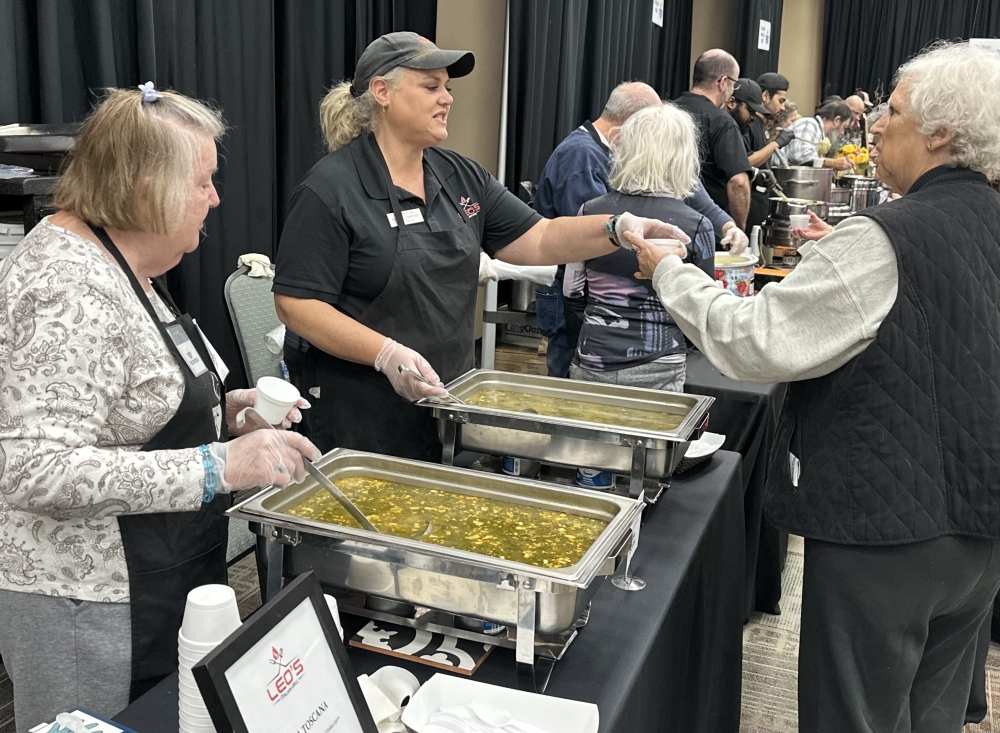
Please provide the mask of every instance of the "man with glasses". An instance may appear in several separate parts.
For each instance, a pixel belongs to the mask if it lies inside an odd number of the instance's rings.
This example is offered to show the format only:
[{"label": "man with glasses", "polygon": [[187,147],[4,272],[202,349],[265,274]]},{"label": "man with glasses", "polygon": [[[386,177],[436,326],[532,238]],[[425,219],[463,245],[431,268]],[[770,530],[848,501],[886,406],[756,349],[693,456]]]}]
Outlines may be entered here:
[{"label": "man with glasses", "polygon": [[691,113],[698,127],[702,161],[701,178],[711,198],[734,219],[741,229],[745,227],[750,203],[750,184],[748,174],[751,170],[741,132],[735,120],[723,108],[739,86],[739,66],[733,56],[721,49],[711,49],[700,56],[694,65],[692,88],[675,100],[676,104]]}]

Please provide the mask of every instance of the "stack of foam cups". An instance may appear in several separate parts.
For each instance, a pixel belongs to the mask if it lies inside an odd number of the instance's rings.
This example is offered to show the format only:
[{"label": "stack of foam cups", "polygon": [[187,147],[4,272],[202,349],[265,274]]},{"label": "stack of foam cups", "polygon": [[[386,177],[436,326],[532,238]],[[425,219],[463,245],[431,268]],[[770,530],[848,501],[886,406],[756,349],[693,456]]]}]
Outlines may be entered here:
[{"label": "stack of foam cups", "polygon": [[179,733],[215,733],[215,729],[191,670],[205,656],[241,625],[235,592],[226,585],[205,585],[194,589],[188,595],[182,625],[178,635],[179,675]]}]

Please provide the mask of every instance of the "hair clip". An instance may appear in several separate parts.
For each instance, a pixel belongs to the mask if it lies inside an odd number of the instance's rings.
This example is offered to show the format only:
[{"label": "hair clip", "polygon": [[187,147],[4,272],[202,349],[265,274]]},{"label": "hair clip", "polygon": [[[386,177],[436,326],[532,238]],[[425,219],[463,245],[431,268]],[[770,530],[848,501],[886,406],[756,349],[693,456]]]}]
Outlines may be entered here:
[{"label": "hair clip", "polygon": [[163,97],[162,93],[156,91],[152,81],[149,81],[144,84],[138,85],[138,89],[143,93],[143,103],[153,103]]}]

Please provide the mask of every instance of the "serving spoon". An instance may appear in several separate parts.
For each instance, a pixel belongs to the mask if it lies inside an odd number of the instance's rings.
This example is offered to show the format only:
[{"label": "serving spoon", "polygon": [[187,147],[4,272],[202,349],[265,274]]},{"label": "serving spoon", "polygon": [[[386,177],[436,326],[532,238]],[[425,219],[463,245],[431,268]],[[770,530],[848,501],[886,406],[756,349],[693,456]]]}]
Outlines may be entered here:
[{"label": "serving spoon", "polygon": [[[404,365],[400,364],[398,367],[399,373],[407,373],[428,386],[444,389],[444,396],[459,404],[463,405],[467,404],[462,400],[455,396],[445,388],[441,387],[441,385],[432,382],[416,371],[408,368]],[[434,399],[437,395],[426,398],[428,399]]]}]

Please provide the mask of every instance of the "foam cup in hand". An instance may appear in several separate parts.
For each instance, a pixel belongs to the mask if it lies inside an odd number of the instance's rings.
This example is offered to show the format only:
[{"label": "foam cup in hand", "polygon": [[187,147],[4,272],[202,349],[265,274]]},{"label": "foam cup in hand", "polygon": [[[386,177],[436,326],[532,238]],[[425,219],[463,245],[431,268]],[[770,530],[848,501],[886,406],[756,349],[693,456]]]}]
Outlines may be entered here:
[{"label": "foam cup in hand", "polygon": [[790,228],[799,228],[804,229],[809,226],[810,218],[807,214],[791,214],[789,217]]},{"label": "foam cup in hand", "polygon": [[818,157],[812,160],[812,166],[815,168],[823,168],[824,164],[825,158]]},{"label": "foam cup in hand", "polygon": [[[180,633],[182,637],[198,645],[217,644],[240,626],[239,612],[234,591],[230,587],[220,584],[202,585],[189,592]],[[194,648],[193,652],[201,651]]]},{"label": "foam cup in hand", "polygon": [[270,425],[280,425],[290,410],[294,407],[300,396],[299,390],[290,383],[276,377],[264,376],[257,381],[254,408]]},{"label": "foam cup in hand", "polygon": [[668,239],[654,238],[652,239],[645,240],[655,245],[660,247],[664,247],[675,248],[681,246],[680,241],[675,239]]}]

